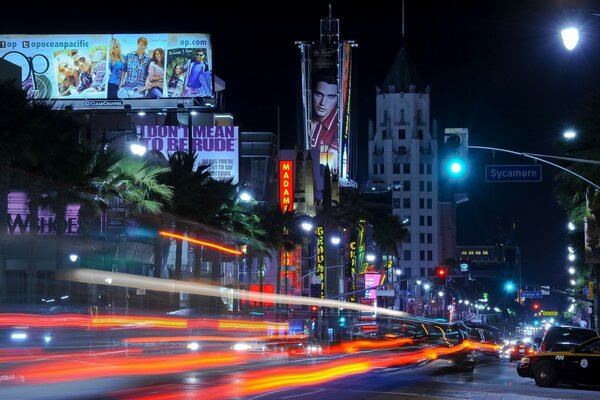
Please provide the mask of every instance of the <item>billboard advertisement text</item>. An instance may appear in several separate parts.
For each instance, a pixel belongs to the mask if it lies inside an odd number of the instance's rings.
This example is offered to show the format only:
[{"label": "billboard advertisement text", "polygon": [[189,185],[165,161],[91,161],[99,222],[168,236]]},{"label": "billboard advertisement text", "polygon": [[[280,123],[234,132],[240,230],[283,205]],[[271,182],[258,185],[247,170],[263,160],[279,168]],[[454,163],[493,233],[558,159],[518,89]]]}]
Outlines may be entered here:
[{"label": "billboard advertisement text", "polygon": [[190,152],[188,144],[191,138],[191,151],[198,153],[194,169],[199,165],[210,165],[209,171],[214,179],[221,180],[232,179],[232,183],[237,184],[239,177],[238,164],[239,154],[239,128],[232,126],[193,126],[190,133],[187,126],[137,125],[136,130],[137,135],[149,151],[157,151],[167,157],[176,152]]}]

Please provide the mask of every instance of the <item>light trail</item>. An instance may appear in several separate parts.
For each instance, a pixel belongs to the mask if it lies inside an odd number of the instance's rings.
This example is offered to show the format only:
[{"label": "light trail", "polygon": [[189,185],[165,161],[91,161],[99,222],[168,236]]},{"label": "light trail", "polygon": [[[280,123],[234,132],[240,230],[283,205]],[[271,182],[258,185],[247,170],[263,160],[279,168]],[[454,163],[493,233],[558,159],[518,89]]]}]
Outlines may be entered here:
[{"label": "light trail", "polygon": [[221,298],[226,295],[236,299],[243,299],[260,302],[271,302],[279,304],[292,304],[356,310],[376,314],[407,318],[412,317],[409,313],[354,303],[328,299],[322,299],[288,295],[257,292],[221,287],[208,284],[142,276],[123,273],[88,269],[63,270],[57,274],[58,278],[70,281],[92,284],[107,284],[115,286],[175,293],[179,292],[198,295],[202,295]]}]

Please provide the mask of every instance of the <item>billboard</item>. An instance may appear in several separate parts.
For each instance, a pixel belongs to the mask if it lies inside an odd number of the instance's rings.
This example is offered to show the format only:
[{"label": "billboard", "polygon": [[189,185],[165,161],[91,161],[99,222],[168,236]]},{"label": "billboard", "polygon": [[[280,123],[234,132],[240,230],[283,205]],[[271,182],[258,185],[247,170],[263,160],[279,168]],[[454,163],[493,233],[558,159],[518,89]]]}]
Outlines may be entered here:
[{"label": "billboard", "polygon": [[[28,195],[24,192],[8,192],[8,233],[12,235],[22,235],[30,233],[31,222],[28,204]],[[56,235],[57,224],[55,213],[50,210],[40,206],[38,210],[38,223],[39,229],[37,235]],[[73,236],[77,234],[79,227],[79,204],[68,204],[65,213],[64,230],[63,235],[68,236]]]},{"label": "billboard", "polygon": [[0,58],[20,66],[22,70],[21,81],[30,98],[54,101],[57,107],[70,106],[79,109],[122,107],[127,104],[143,107],[175,107],[179,104],[192,105],[193,101],[182,102],[183,97],[188,99],[213,97],[212,49],[209,35],[190,33],[166,34],[101,34],[79,35],[10,35],[0,36]]},{"label": "billboard", "polygon": [[136,130],[137,136],[149,151],[157,151],[166,157],[178,151],[183,152],[191,151],[189,145],[191,139],[191,150],[198,154],[194,169],[199,165],[210,165],[209,171],[214,179],[221,180],[232,179],[232,183],[236,184],[239,179],[239,127],[233,126],[193,126],[190,133],[187,126],[137,125]]},{"label": "billboard", "polygon": [[334,43],[328,42],[319,42],[315,43],[304,43],[302,47],[302,75],[304,114],[305,118],[304,129],[304,149],[310,152],[313,164],[313,175],[315,200],[319,202],[323,197],[325,167],[328,166],[333,180],[344,179],[349,179],[350,162],[350,104],[351,44],[347,42]]}]

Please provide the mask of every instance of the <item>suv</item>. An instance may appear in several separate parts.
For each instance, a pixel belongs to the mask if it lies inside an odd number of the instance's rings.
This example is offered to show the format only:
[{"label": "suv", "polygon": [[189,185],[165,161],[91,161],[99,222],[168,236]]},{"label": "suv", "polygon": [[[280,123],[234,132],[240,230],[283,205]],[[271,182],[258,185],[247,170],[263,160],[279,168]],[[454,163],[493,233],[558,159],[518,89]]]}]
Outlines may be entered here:
[{"label": "suv", "polygon": [[540,352],[559,351],[569,350],[577,345],[597,336],[596,331],[589,329],[576,327],[562,326],[551,326],[546,332],[541,342],[540,348]]}]

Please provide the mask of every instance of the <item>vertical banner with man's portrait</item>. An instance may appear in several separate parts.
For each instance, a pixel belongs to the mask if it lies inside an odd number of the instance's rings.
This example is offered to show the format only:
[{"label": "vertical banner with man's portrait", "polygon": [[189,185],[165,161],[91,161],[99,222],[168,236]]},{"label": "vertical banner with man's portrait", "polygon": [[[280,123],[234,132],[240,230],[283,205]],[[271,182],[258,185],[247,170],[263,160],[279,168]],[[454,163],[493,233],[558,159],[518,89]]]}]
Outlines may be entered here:
[{"label": "vertical banner with man's portrait", "polygon": [[323,199],[324,179],[324,168],[328,165],[332,178],[337,179],[339,172],[339,132],[340,112],[338,67],[338,43],[331,44],[327,43],[306,43],[303,48],[303,69],[304,103],[306,120],[305,125],[305,149],[310,151],[313,164],[313,177],[315,201]]},{"label": "vertical banner with man's portrait", "polygon": [[342,99],[340,110],[341,114],[340,146],[339,155],[339,178],[343,180],[349,179],[351,154],[350,136],[351,108],[350,96],[351,92],[351,69],[352,65],[351,52],[351,43],[347,42],[341,42],[340,47],[341,60],[340,67],[340,79],[341,89],[340,91]]}]

